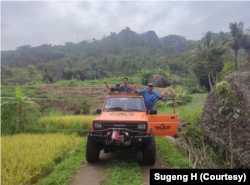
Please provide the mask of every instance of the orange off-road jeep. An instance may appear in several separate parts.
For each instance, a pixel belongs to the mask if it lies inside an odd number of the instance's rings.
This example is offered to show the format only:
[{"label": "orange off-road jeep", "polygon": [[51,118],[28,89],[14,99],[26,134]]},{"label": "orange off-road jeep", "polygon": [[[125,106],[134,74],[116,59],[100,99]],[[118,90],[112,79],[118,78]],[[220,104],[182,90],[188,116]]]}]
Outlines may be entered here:
[{"label": "orange off-road jeep", "polygon": [[[111,93],[107,97],[102,109],[97,109],[97,111],[100,115],[93,119],[92,124],[89,129],[88,138],[86,149],[86,160],[90,162],[95,162],[99,160],[99,154],[102,149],[105,153],[114,152],[120,148],[131,147],[137,151],[142,151],[143,161],[145,164],[152,165],[155,163],[156,155],[156,146],[154,136],[170,136],[176,134],[178,125],[178,118],[175,112],[175,102],[173,98],[164,98],[155,100],[147,115],[142,94],[136,93]],[[173,101],[174,109],[172,114],[157,114],[157,110],[152,110],[153,106],[158,100],[169,101]]]}]

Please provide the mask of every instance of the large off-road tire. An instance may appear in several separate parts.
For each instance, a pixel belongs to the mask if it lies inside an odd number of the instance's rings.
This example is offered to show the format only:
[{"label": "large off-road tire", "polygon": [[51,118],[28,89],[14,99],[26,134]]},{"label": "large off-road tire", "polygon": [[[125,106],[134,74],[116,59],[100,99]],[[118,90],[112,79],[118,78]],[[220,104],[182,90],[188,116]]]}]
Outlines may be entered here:
[{"label": "large off-road tire", "polygon": [[98,143],[90,140],[88,138],[86,148],[86,160],[89,162],[97,162],[99,159],[100,151]]},{"label": "large off-road tire", "polygon": [[153,165],[155,163],[156,159],[156,145],[154,136],[152,136],[151,139],[151,141],[147,143],[144,144],[142,152],[143,159],[143,163],[149,165]]}]

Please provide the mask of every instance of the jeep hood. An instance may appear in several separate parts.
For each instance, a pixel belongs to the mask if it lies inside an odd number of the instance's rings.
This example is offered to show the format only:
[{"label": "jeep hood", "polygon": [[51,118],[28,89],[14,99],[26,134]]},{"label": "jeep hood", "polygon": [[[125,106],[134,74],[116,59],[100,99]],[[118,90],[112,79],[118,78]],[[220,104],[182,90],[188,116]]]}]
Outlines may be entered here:
[{"label": "jeep hood", "polygon": [[101,115],[100,115],[93,120],[94,121],[125,121],[147,121],[147,119],[146,112],[129,112],[121,111],[111,111],[107,112],[102,112]]}]

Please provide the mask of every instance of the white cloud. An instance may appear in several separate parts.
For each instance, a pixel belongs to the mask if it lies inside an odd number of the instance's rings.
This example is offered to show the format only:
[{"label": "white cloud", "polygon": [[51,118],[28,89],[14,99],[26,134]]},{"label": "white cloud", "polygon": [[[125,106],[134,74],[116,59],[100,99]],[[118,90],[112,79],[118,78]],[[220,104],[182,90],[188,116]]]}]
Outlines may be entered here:
[{"label": "white cloud", "polygon": [[122,2],[78,2],[53,2],[47,1],[45,2],[2,2],[1,9],[1,15],[2,19],[1,26],[2,38],[1,42],[2,50],[6,50],[15,49],[22,45],[26,45],[37,46],[45,43],[56,45],[67,42],[75,42],[77,33],[77,41],[95,38],[100,39],[105,35],[109,35],[111,31],[118,33],[127,26],[137,33],[142,33],[142,31],[154,30],[159,37],[163,37],[171,34],[175,34],[185,36],[189,39],[200,39],[203,33],[210,30],[215,32],[224,31],[228,31],[229,22],[243,21],[246,26],[250,26],[250,13],[249,8],[250,2],[168,2]]}]

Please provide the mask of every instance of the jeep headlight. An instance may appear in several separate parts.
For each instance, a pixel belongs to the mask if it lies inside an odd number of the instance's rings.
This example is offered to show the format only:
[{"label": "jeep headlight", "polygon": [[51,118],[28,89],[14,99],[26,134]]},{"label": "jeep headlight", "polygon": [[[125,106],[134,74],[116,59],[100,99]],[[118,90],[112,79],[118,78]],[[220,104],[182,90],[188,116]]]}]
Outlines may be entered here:
[{"label": "jeep headlight", "polygon": [[146,124],[144,123],[139,123],[138,125],[138,129],[142,130],[146,130]]},{"label": "jeep headlight", "polygon": [[102,128],[102,123],[98,122],[95,122],[94,124],[94,128]]}]

